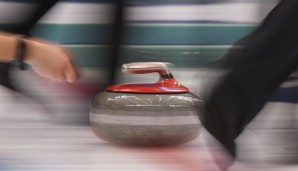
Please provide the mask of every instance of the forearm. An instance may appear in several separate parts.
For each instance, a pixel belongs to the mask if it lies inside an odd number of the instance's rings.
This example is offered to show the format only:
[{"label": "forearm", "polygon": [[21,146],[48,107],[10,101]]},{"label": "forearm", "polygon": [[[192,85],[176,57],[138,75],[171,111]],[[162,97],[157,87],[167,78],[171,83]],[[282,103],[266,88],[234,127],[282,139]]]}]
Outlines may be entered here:
[{"label": "forearm", "polygon": [[22,58],[25,62],[30,62],[31,65],[34,71],[40,75],[50,79],[58,81],[62,81],[66,80],[70,82],[74,81],[78,78],[78,74],[75,66],[71,58],[71,55],[69,51],[58,44],[41,39],[29,37],[30,38],[24,38],[20,35],[2,32],[0,32],[0,61],[5,62],[11,62],[15,60],[22,49],[20,46],[20,40],[23,40],[26,45],[24,51]]},{"label": "forearm", "polygon": [[5,62],[9,62],[13,61],[16,55],[18,47],[18,40],[20,36],[19,35],[2,32],[0,32],[0,61]]},{"label": "forearm", "polygon": [[[19,48],[19,43],[20,39],[22,39],[21,35],[4,32],[0,32],[0,61],[3,62],[10,62],[14,61],[16,57],[20,47]],[[29,61],[33,59],[34,57],[39,56],[43,53],[41,52],[44,51],[44,44],[38,40],[33,39],[35,38],[31,38],[25,39],[23,38],[24,41],[26,45],[24,61]]]}]

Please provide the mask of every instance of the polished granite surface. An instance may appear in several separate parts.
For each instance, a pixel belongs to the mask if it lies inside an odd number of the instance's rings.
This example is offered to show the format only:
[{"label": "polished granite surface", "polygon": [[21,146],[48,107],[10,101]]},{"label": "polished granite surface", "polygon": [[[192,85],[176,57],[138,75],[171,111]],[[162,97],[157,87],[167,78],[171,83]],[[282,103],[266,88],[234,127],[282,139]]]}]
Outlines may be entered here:
[{"label": "polished granite surface", "polygon": [[[58,123],[40,104],[33,100],[5,89],[1,88],[0,109],[0,171],[100,171],[217,171],[219,170],[211,156],[215,157],[223,164],[227,161],[226,156],[222,153],[221,148],[205,130],[201,135],[193,141],[180,146],[165,148],[138,148],[118,146],[107,143],[97,138],[93,133],[88,124]],[[298,167],[291,165],[278,165],[262,167],[255,162],[250,165],[237,162],[228,170],[233,171],[267,170],[290,171],[298,170]],[[249,153],[245,155],[244,159],[249,159]],[[255,155],[250,154],[250,157],[259,157]]]}]

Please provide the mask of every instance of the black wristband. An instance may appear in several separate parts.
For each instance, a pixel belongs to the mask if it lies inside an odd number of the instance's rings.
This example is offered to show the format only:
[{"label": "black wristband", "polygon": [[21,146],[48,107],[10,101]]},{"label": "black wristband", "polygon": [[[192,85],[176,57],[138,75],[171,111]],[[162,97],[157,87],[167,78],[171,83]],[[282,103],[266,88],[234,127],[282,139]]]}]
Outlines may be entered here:
[{"label": "black wristband", "polygon": [[17,64],[21,70],[25,70],[26,69],[25,66],[24,60],[26,53],[26,44],[23,38],[24,37],[20,37],[18,40],[17,47],[17,51],[15,59],[16,59]]}]

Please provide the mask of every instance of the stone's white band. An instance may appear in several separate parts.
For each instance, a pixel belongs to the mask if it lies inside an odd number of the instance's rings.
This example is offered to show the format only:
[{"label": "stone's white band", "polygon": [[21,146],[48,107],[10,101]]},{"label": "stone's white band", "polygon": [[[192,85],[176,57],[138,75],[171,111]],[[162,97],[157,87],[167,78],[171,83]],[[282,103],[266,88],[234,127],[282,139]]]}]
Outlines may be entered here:
[{"label": "stone's white band", "polygon": [[151,116],[153,117],[147,116],[119,116],[104,114],[98,114],[90,113],[90,121],[93,122],[100,124],[113,124],[134,125],[139,125],[146,126],[150,125],[154,126],[159,126],[180,125],[184,125],[197,124],[201,125],[201,123],[198,116],[194,115],[182,116],[167,116],[157,117]]}]

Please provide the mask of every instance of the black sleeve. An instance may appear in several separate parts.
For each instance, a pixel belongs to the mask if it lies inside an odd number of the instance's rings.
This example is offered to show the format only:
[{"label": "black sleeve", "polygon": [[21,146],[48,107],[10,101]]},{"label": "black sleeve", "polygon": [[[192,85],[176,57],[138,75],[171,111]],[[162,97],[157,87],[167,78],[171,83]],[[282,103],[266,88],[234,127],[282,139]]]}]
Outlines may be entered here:
[{"label": "black sleeve", "polygon": [[231,155],[232,157],[236,158],[236,148],[234,140],[241,134],[246,125],[251,122],[281,83],[295,70],[298,65],[298,0],[283,0],[274,8],[259,27],[245,40],[243,49],[237,55],[233,55],[233,64],[229,68],[231,71],[217,87],[206,102],[205,113],[203,119],[203,123],[205,127],[215,138],[219,140]]}]

